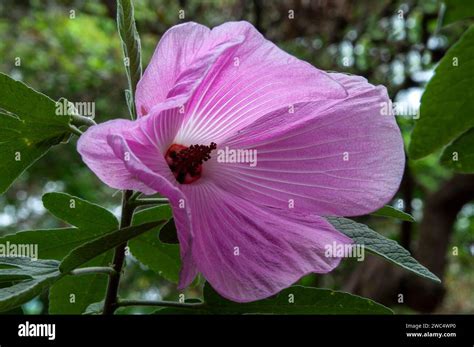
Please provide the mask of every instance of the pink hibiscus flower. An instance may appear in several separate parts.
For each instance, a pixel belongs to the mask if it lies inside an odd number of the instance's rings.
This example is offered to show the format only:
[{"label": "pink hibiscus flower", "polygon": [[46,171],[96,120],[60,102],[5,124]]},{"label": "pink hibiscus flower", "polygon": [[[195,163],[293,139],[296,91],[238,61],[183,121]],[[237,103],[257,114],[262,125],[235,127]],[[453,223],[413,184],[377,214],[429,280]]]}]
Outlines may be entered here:
[{"label": "pink hibiscus flower", "polygon": [[[248,22],[229,22],[212,29],[193,23],[177,25],[164,34],[137,88],[136,105],[139,118],[135,121],[117,119],[91,127],[79,138],[78,149],[84,161],[102,181],[113,188],[134,190],[149,194],[159,193],[169,198],[177,228],[183,264],[180,275],[180,288],[187,287],[199,271],[221,295],[234,301],[245,302],[265,298],[289,286],[308,273],[327,273],[339,264],[341,258],[325,256],[325,246],[350,244],[352,240],[334,229],[322,216],[350,216],[370,213],[389,201],[399,186],[404,166],[404,154],[402,138],[393,116],[381,115],[381,106],[389,101],[385,87],[371,85],[362,77],[324,72],[286,53],[267,40]],[[236,157],[240,154],[257,154],[252,163]]]}]

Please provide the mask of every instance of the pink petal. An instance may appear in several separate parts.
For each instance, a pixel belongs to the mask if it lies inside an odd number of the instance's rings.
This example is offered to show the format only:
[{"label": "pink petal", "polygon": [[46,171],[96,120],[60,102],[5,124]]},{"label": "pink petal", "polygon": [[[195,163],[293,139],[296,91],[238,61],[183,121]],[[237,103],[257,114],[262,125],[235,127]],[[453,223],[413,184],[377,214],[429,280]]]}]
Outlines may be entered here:
[{"label": "pink petal", "polygon": [[220,142],[231,134],[250,124],[260,117],[282,107],[287,108],[298,102],[323,100],[329,98],[344,98],[347,94],[343,86],[324,72],[284,52],[271,42],[267,40],[248,22],[229,22],[212,29],[207,40],[203,42],[200,52],[210,49],[218,43],[240,36],[245,38],[243,44],[237,48],[230,59],[224,62],[204,79],[189,104],[184,127],[178,134],[177,142],[186,145],[201,143]]},{"label": "pink petal", "polygon": [[226,40],[214,41],[212,45],[200,50],[202,43],[209,37],[210,29],[195,23],[186,23],[172,28],[164,34],[149,64],[137,86],[136,96],[135,96],[138,115],[142,116],[148,114],[156,107],[162,103],[179,98],[183,105],[215,64],[219,61],[228,61],[230,57],[225,57],[234,53],[235,48],[243,42],[244,37],[240,35],[235,35]]},{"label": "pink petal", "polygon": [[186,194],[192,211],[194,236],[192,253],[199,270],[215,289],[223,296],[236,302],[245,302],[263,299],[276,293],[289,286],[307,273],[328,273],[339,264],[341,258],[325,256],[326,246],[352,244],[351,240],[337,231],[321,217],[312,217],[295,214],[290,211],[262,208],[248,201],[226,193],[212,184],[200,184],[192,187],[186,187]]},{"label": "pink petal", "polygon": [[180,276],[180,282],[187,286],[198,273],[191,255],[192,233],[191,215],[188,206],[184,204],[185,199],[172,173],[164,159],[163,151],[168,148],[166,144],[172,140],[181,123],[182,117],[177,116],[177,108],[168,110],[163,110],[160,114],[142,118],[135,122],[120,120],[110,121],[90,128],[79,138],[78,149],[84,161],[97,175],[105,183],[115,188],[136,190],[149,194],[159,193],[169,198],[178,232],[181,249],[181,257],[183,261],[183,266]]},{"label": "pink petal", "polygon": [[257,165],[251,168],[248,163],[233,164],[212,162],[209,171],[210,179],[217,181],[223,189],[264,205],[285,208],[293,204],[296,211],[315,213],[319,215],[333,215],[346,216],[367,214],[381,207],[391,199],[398,189],[403,172],[405,159],[401,134],[393,116],[381,115],[381,104],[390,102],[385,88],[371,86],[365,79],[338,74],[331,74],[334,78],[345,85],[350,95],[344,100],[328,100],[324,102],[300,104],[295,107],[295,111],[292,115],[285,109],[281,109],[258,120],[224,143],[219,144],[221,149],[226,147],[257,150]]},{"label": "pink petal", "polygon": [[[167,93],[167,99],[154,105],[150,105],[148,112],[149,117],[143,117],[135,122],[120,120],[108,122],[89,128],[87,132],[81,136],[78,149],[87,165],[109,186],[119,189],[132,189],[150,193],[150,189],[130,174],[113,154],[106,140],[108,134],[122,135],[126,139],[133,139],[139,142],[145,138],[151,149],[154,145],[158,151],[165,153],[167,149],[172,143],[184,120],[184,116],[181,112],[181,108],[188,103],[189,99],[193,95],[203,79],[224,61],[228,60],[235,50],[243,41],[243,36],[238,36],[224,42],[217,44],[210,50],[193,59],[191,63],[183,68],[178,77],[173,81],[173,85]],[[144,85],[154,90],[158,90],[157,86],[150,87],[146,84],[150,76],[143,79]],[[197,30],[200,26],[191,25],[190,29]],[[153,160],[147,163],[153,171]],[[183,26],[178,26],[183,29],[189,27]],[[115,173],[109,173],[113,168]]]},{"label": "pink petal", "polygon": [[150,195],[154,191],[140,181],[133,177],[123,164],[122,160],[116,157],[107,142],[107,136],[110,134],[122,134],[126,133],[135,126],[135,123],[127,120],[118,119],[99,124],[89,128],[79,139],[77,145],[78,152],[81,154],[83,160],[92,171],[105,183],[109,186],[116,189],[126,189],[137,190]]},{"label": "pink petal", "polygon": [[168,92],[172,89],[180,73],[186,69],[193,61],[195,54],[202,44],[203,38],[207,36],[210,30],[206,27],[196,23],[185,23],[173,27],[166,32],[162,37],[159,44],[156,49],[152,58],[137,86],[135,99],[137,108],[137,112],[139,116],[146,114],[157,104],[164,101],[167,97]]},{"label": "pink petal", "polygon": [[[188,144],[199,139],[205,142],[211,137],[217,140],[273,110],[299,102],[327,98],[341,98],[347,95],[343,87],[326,73],[286,53],[265,38],[248,22],[229,22],[210,30],[204,26],[194,23],[187,23],[173,27],[164,34],[144,74],[137,87],[136,96],[136,103],[139,116],[149,113],[151,109],[171,96],[176,87],[189,71],[189,67],[199,65],[200,69],[192,68],[204,78],[189,107],[188,117],[190,124],[180,133],[179,142]],[[236,44],[240,39],[245,41],[226,59],[209,59],[210,55],[218,55],[219,48]],[[209,64],[216,64],[212,73],[204,74],[202,60]],[[226,123],[225,127],[216,126]]]},{"label": "pink petal", "polygon": [[[189,206],[186,204],[186,200],[169,168],[164,159],[162,153],[158,152],[151,142],[142,143],[131,140],[126,141],[122,136],[116,135],[108,135],[108,142],[115,154],[117,158],[124,158],[123,163],[132,175],[144,183],[153,190],[168,198],[173,211],[173,215],[177,230],[180,247],[181,258],[183,264],[180,275],[180,283],[186,286],[189,285],[197,274],[197,269],[191,255],[191,250],[193,239],[193,226],[191,220],[191,214]],[[152,161],[150,154],[155,153],[155,157]],[[153,170],[148,166],[151,162],[153,166]]]},{"label": "pink petal", "polygon": [[[156,166],[162,159],[164,163],[164,153],[170,145],[182,123],[183,117],[179,114],[179,110],[173,102],[164,102],[159,105],[150,116],[133,121],[119,119],[106,122],[90,127],[78,140],[77,149],[86,165],[106,184],[113,188],[135,190],[148,194],[156,193],[156,190],[151,189],[148,185],[133,175],[128,169],[122,157],[117,157],[108,141],[109,135],[117,135],[132,143],[145,143],[149,160],[145,157],[143,148],[142,158],[151,169],[157,172],[166,173],[175,181],[169,169]],[[165,110],[164,107],[174,107]]]}]

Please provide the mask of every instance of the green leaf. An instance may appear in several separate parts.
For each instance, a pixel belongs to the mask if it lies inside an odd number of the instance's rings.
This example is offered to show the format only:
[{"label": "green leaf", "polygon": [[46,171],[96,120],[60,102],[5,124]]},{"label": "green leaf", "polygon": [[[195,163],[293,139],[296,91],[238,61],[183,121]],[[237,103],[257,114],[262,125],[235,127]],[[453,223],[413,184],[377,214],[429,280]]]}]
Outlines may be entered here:
[{"label": "green leaf", "polygon": [[209,315],[213,314],[213,312],[204,308],[202,309],[198,308],[194,308],[190,309],[190,308],[168,307],[163,307],[151,312],[151,314],[156,315]]},{"label": "green leaf", "polygon": [[105,231],[111,231],[118,228],[118,221],[112,213],[106,209],[98,205],[74,196],[64,193],[53,192],[51,193],[44,194],[42,198],[44,206],[47,209],[58,218],[76,227],[90,231],[98,229],[103,232],[95,232],[94,235],[101,234]]},{"label": "green leaf", "polygon": [[474,17],[474,1],[458,0],[445,0],[444,2],[446,5],[446,10],[444,16],[443,24],[446,25],[450,24],[454,22],[469,18]]},{"label": "green leaf", "polygon": [[[155,310],[149,313],[155,315],[167,315],[171,314],[176,315],[208,315],[213,314],[211,310],[199,299],[193,298],[184,300],[186,304],[199,304],[203,306],[190,308],[188,307],[162,307]],[[205,284],[206,286],[209,284]]]},{"label": "green leaf", "polygon": [[0,288],[0,311],[8,311],[36,297],[49,287],[55,282],[60,279],[62,275],[58,268],[59,262],[55,260],[37,260],[33,261],[28,258],[10,257],[0,257],[0,265],[9,266],[9,269],[0,269],[0,276],[14,274],[23,278],[23,280],[15,282],[12,286]]},{"label": "green leaf", "polygon": [[297,286],[293,286],[283,290],[273,297],[259,301],[247,303],[236,303],[223,298],[206,282],[204,290],[205,309],[215,314],[392,314],[393,312],[388,308],[369,299],[343,292],[326,289]]},{"label": "green leaf", "polygon": [[65,116],[56,115],[56,105],[55,101],[43,94],[29,87],[22,82],[15,80],[0,72],[0,84],[2,92],[0,95],[0,108],[8,112],[13,114],[25,122],[47,123],[51,129],[55,129],[58,135],[68,129],[69,117]]},{"label": "green leaf", "polygon": [[[58,218],[77,227],[67,231],[61,230],[48,230],[47,234],[39,235],[39,231],[29,232],[28,236],[33,238],[44,237],[43,241],[44,245],[40,244],[41,256],[44,256],[45,249],[49,258],[62,259],[74,249],[102,235],[118,229],[118,221],[112,213],[99,205],[65,193],[48,193],[43,196],[43,202],[46,208]],[[102,274],[91,274],[82,276],[66,276],[52,286],[49,295],[49,314],[81,314],[92,303],[104,299],[107,283],[107,277]],[[84,266],[107,266],[112,262],[113,252],[109,251],[84,264]]]},{"label": "green leaf", "polygon": [[[48,193],[43,196],[43,202],[46,208],[57,217],[78,227],[43,230],[35,230],[23,231],[0,238],[0,244],[37,244],[39,258],[61,260],[71,251],[83,244],[118,228],[118,221],[112,213],[97,205],[82,199],[63,193]],[[65,276],[51,287],[49,297],[49,313],[54,314],[81,314],[90,303],[103,299],[108,279],[102,273],[79,276]],[[112,260],[113,255],[110,251],[88,262],[83,266],[108,266]],[[0,283],[8,279],[0,275]],[[70,301],[72,293],[74,297],[73,302]]]},{"label": "green leaf", "polygon": [[122,244],[131,239],[138,236],[147,231],[160,225],[162,225],[167,221],[154,221],[156,222],[145,223],[140,225],[123,228],[106,234],[86,243],[71,251],[62,261],[60,267],[61,272],[68,273],[74,269],[93,259],[99,255]]},{"label": "green leaf", "polygon": [[[82,199],[63,193],[48,193],[43,196],[43,202],[46,208],[57,217],[77,227],[73,227],[58,229],[22,231],[12,235],[8,235],[0,239],[0,244],[37,244],[39,256],[40,258],[61,260],[70,252],[81,245],[118,228],[118,221],[112,213],[97,205]],[[49,313],[54,314],[81,314],[90,303],[98,301],[104,298],[108,278],[102,274],[91,274],[78,277],[69,275],[62,278],[51,287],[49,297]],[[84,264],[86,266],[108,266],[112,260],[113,252],[107,252]],[[0,275],[0,281],[6,278]],[[71,303],[71,295],[74,295],[74,299]]]},{"label": "green leaf", "polygon": [[463,35],[457,43],[450,48],[435,70],[435,74],[428,84],[421,100],[420,118],[417,122],[411,137],[409,152],[412,159],[419,159],[447,145],[469,129],[474,127],[474,90],[472,86],[474,82],[474,37],[474,26],[471,26]]},{"label": "green leaf", "polygon": [[72,249],[83,243],[85,238],[87,241],[87,236],[84,237],[77,228],[61,228],[57,229],[33,230],[27,230],[4,236],[5,237],[0,238],[0,244],[33,244],[38,246],[38,257],[44,259],[55,259],[59,260],[67,254],[68,249]]},{"label": "green leaf", "polygon": [[90,304],[83,313],[85,315],[97,315],[102,313],[104,304],[104,300],[96,302]]},{"label": "green leaf", "polygon": [[[108,277],[103,274],[88,274],[90,275],[73,276],[69,275],[65,276],[57,282],[50,288],[49,297],[49,314],[82,314],[91,303],[101,300],[105,297]],[[85,267],[102,266],[107,266],[112,262],[113,252],[107,252],[84,264]],[[73,295],[73,301],[72,299],[71,295]]]},{"label": "green leaf", "polygon": [[[103,313],[104,300],[103,300],[96,302],[89,305],[83,313],[85,315],[99,315]],[[115,310],[114,314],[116,315],[121,314],[125,314],[130,315],[128,314],[133,314],[133,312],[129,312],[130,307],[119,307]]]},{"label": "green leaf", "polygon": [[[107,283],[107,279],[104,275],[98,274],[91,274],[78,277],[74,276],[66,276],[62,278],[51,287],[49,294],[49,314],[80,314],[92,302],[100,300],[104,297]],[[100,229],[91,230],[72,228],[65,228],[61,229],[39,230],[23,231],[0,239],[0,244],[34,244],[38,245],[39,255],[43,258],[60,260],[72,250],[87,241],[94,238]],[[85,266],[105,266],[109,265],[112,259],[112,252],[108,252],[85,264]],[[8,281],[9,279],[0,272],[0,282]],[[70,302],[70,297],[72,293],[74,296],[74,302]]]},{"label": "green leaf", "polygon": [[457,139],[450,145],[445,149],[442,155],[440,160],[443,165],[454,170],[454,171],[462,173],[474,173],[474,127]]},{"label": "green leaf", "polygon": [[2,159],[0,163],[0,193],[4,193],[19,175],[47,152],[52,146],[60,143],[68,138],[70,134],[70,116],[56,115],[56,105],[53,100],[4,74],[0,73],[0,108],[7,112],[0,112],[0,155]]},{"label": "green leaf", "polygon": [[[129,242],[129,247],[131,252],[135,258],[155,272],[166,279],[172,282],[177,283],[179,279],[179,274],[181,263],[179,249],[179,245],[162,243],[159,238],[163,225],[158,226]],[[155,207],[146,209],[138,212],[134,215],[132,224],[137,225],[158,220],[168,221],[172,216],[170,205],[162,205]]]},{"label": "green leaf", "polygon": [[164,225],[160,231],[159,235],[159,239],[162,243],[169,244],[179,244],[179,240],[177,234],[176,226],[173,218],[170,218],[168,222]]},{"label": "green leaf", "polygon": [[338,230],[354,240],[356,244],[364,245],[365,249],[371,252],[381,256],[394,263],[420,276],[427,278],[436,282],[441,282],[439,278],[422,265],[415,259],[411,256],[409,252],[398,244],[398,243],[383,236],[363,224],[355,222],[349,219],[336,217],[328,217],[327,220]]},{"label": "green leaf", "polygon": [[409,214],[395,208],[389,205],[387,205],[372,213],[371,215],[385,217],[389,217],[397,219],[404,221],[413,222],[415,222],[415,219]]},{"label": "green leaf", "polygon": [[136,111],[134,105],[134,97],[136,86],[142,75],[141,54],[141,45],[139,35],[137,31],[134,16],[134,8],[131,0],[117,0],[117,23],[120,39],[121,37],[126,72],[129,86],[129,90],[126,93],[126,97],[127,103],[131,112],[132,119],[136,117]]}]

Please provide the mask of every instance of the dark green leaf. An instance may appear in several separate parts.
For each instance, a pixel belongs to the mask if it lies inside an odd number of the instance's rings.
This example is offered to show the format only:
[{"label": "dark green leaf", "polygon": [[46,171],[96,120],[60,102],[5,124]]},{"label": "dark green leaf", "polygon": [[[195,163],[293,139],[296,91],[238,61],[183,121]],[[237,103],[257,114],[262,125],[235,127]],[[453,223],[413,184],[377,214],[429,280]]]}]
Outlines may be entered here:
[{"label": "dark green leaf", "polygon": [[129,89],[126,93],[126,97],[127,103],[131,112],[132,118],[136,118],[136,111],[134,107],[134,95],[138,81],[140,80],[142,74],[141,55],[141,45],[139,36],[136,28],[134,16],[134,8],[131,0],[117,0],[117,24],[120,37],[122,41],[123,54],[125,59],[124,61],[129,85]]},{"label": "dark green leaf", "polygon": [[392,314],[393,312],[388,308],[369,299],[347,293],[325,289],[297,286],[293,286],[283,290],[273,297],[259,301],[247,303],[236,303],[223,298],[206,282],[204,290],[205,309],[215,314]]},{"label": "dark green leaf", "polygon": [[[48,193],[43,196],[43,203],[47,209],[59,218],[79,228],[74,227],[58,229],[21,231],[15,234],[6,236],[0,239],[0,244],[37,244],[39,258],[61,260],[70,252],[81,245],[118,228],[118,221],[111,212],[97,205],[76,197],[63,193]],[[55,283],[50,290],[49,301],[49,313],[54,314],[81,314],[90,303],[103,299],[108,279],[102,274],[91,274],[82,276],[65,276]],[[86,266],[108,266],[113,258],[111,250],[84,264]],[[7,280],[0,272],[0,281]]]},{"label": "dark green leaf", "polygon": [[85,242],[91,236],[82,235],[77,228],[61,228],[59,229],[31,230],[22,231],[12,234],[0,238],[0,244],[34,244],[38,246],[38,257],[42,259],[55,259],[59,260],[67,254],[68,250],[72,249]]},{"label": "dark green leaf", "polygon": [[99,255],[122,244],[131,239],[140,235],[149,230],[165,223],[165,221],[157,221],[129,227],[111,232],[86,243],[71,251],[62,261],[60,267],[61,272],[68,273],[74,269],[93,259]]},{"label": "dark green leaf", "polygon": [[114,230],[118,229],[118,221],[111,212],[99,206],[79,198],[63,193],[48,193],[43,196],[44,206],[57,217],[77,227],[43,230],[34,230],[22,231],[0,238],[0,243],[25,244],[34,244],[38,245],[38,257],[44,259],[55,259],[60,260],[65,256],[73,249],[101,235]]},{"label": "dark green leaf", "polygon": [[15,80],[0,72],[0,84],[2,92],[0,96],[0,108],[8,112],[13,114],[25,122],[48,123],[50,128],[55,130],[58,135],[65,131],[69,122],[69,118],[56,114],[56,105],[55,101],[43,94],[38,92],[19,81]]},{"label": "dark green leaf", "polygon": [[0,311],[8,311],[36,297],[55,282],[60,279],[62,275],[58,270],[59,262],[55,260],[37,260],[33,261],[28,258],[10,257],[0,257],[0,265],[6,265],[14,268],[2,269],[3,273],[8,270],[27,279],[15,283],[8,287],[0,288]]},{"label": "dark green leaf", "polygon": [[159,240],[164,243],[169,244],[178,244],[179,240],[177,234],[176,226],[172,217],[168,222],[164,225],[159,234]]},{"label": "dark green leaf", "polygon": [[74,196],[64,193],[59,193],[56,192],[44,194],[42,199],[45,207],[47,209],[58,218],[76,227],[90,231],[98,229],[102,232],[96,232],[93,234],[101,234],[105,231],[111,231],[118,228],[118,222],[115,216],[108,210],[98,205]]},{"label": "dark green leaf", "polygon": [[[39,257],[47,259],[55,259],[60,260],[65,256],[73,249],[93,239],[99,235],[111,231],[97,228],[63,228],[61,229],[37,230],[23,231],[10,235],[4,237],[0,239],[0,244],[5,244],[8,242],[12,244],[34,244],[38,245],[38,253]],[[53,285],[50,291],[49,300],[49,312],[52,314],[80,314],[92,302],[102,299],[104,296],[107,279],[104,275],[98,274],[91,274],[78,277],[74,276],[65,276]],[[108,266],[112,259],[112,252],[108,252],[89,262],[84,266]],[[75,294],[75,303],[70,303],[70,295]],[[0,283],[8,279],[0,275]],[[112,230],[117,229],[116,225]]]},{"label": "dark green leaf", "polygon": [[190,308],[168,307],[164,307],[156,310],[151,313],[151,314],[158,315],[208,315],[213,314],[213,312],[204,308],[202,309],[198,308],[194,308],[190,309]]},{"label": "dark green leaf", "polygon": [[0,193],[4,193],[19,175],[47,152],[51,146],[58,144],[68,138],[70,130],[69,125],[70,117],[56,114],[56,105],[53,100],[0,72],[0,110],[8,112],[8,114],[0,112],[0,155],[2,159],[0,163]]},{"label": "dark green leaf", "polygon": [[474,128],[468,131],[461,136],[445,149],[441,157],[441,163],[445,166],[450,168],[457,172],[464,173],[474,173]]},{"label": "dark green leaf", "polygon": [[437,67],[434,76],[428,84],[421,100],[420,118],[417,122],[412,135],[408,154],[414,159],[419,159],[447,145],[469,129],[474,127],[474,90],[472,86],[474,82],[474,38],[474,26],[471,26],[454,46],[450,48]]},{"label": "dark green leaf", "polygon": [[403,221],[414,222],[415,220],[411,215],[388,205],[387,205],[372,213],[372,215],[376,216],[389,217],[401,220]]},{"label": "dark green leaf", "polygon": [[450,24],[454,22],[468,18],[474,17],[474,1],[458,0],[445,0],[446,8],[443,24],[446,25]]},{"label": "dark green leaf", "polygon": [[[166,279],[174,283],[178,282],[181,264],[179,250],[179,245],[173,244],[168,244],[161,242],[159,236],[162,225],[153,229],[136,238],[129,243],[129,247],[132,254],[142,263],[147,266],[153,271],[162,276]],[[133,225],[137,225],[158,220],[168,221],[172,215],[170,205],[163,205],[143,210],[135,214],[133,220]]]},{"label": "dark green leaf", "polygon": [[[103,274],[90,274],[88,275],[74,276],[68,275],[63,277],[51,287],[49,294],[49,314],[82,314],[91,303],[104,299],[107,286],[107,277]],[[109,251],[84,264],[84,266],[107,266],[112,262],[113,252]]]},{"label": "dark green leaf", "polygon": [[[74,196],[63,193],[48,193],[43,196],[43,202],[46,208],[57,217],[62,220],[78,227],[66,232],[62,230],[38,231],[26,232],[24,239],[28,237],[37,239],[43,237],[39,242],[42,257],[62,259],[75,248],[100,236],[118,229],[118,221],[112,213],[100,206]],[[80,314],[92,303],[104,298],[108,278],[102,274],[91,274],[83,276],[66,276],[53,285],[50,291],[49,298],[50,303],[48,311],[52,314]],[[84,264],[84,266],[108,266],[112,260],[113,254],[109,251]]]},{"label": "dark green leaf", "polygon": [[422,265],[415,259],[411,256],[409,252],[394,241],[386,238],[363,224],[355,222],[349,219],[336,217],[327,217],[328,221],[338,230],[354,240],[356,244],[364,245],[365,249],[383,257],[392,262],[418,275],[432,280],[436,282],[440,282],[439,278]]}]

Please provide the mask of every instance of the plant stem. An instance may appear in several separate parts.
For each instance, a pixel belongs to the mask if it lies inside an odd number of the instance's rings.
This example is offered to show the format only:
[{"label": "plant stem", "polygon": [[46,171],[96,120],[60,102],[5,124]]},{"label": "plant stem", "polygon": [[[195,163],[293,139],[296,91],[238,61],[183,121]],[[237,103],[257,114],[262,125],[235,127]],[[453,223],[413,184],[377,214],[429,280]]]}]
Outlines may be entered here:
[{"label": "plant stem", "polygon": [[81,268],[72,270],[70,273],[72,275],[95,274],[101,274],[114,275],[116,272],[113,268],[109,267],[87,267],[85,268]]},{"label": "plant stem", "polygon": [[128,101],[129,105],[129,109],[132,120],[136,118],[136,107],[134,102],[136,87],[142,75],[141,54],[141,45],[139,36],[136,27],[134,15],[134,8],[131,0],[117,0],[117,24],[119,35],[122,41],[122,48],[124,57],[126,58],[128,63],[125,66],[129,86],[130,98]]},{"label": "plant stem", "polygon": [[77,126],[84,126],[82,125],[88,126],[92,126],[98,124],[91,118],[79,115],[71,115],[72,124],[73,124]]},{"label": "plant stem", "polygon": [[70,123],[69,128],[71,132],[72,133],[78,136],[79,138],[83,133],[80,129],[75,126],[71,124]]},{"label": "plant stem", "polygon": [[133,201],[130,204],[135,207],[147,205],[166,204],[170,201],[166,198],[151,198],[147,199],[137,199]]},{"label": "plant stem", "polygon": [[191,309],[196,308],[201,308],[206,304],[200,303],[183,303],[168,301],[152,301],[132,300],[120,300],[117,304],[117,306],[153,306],[168,307],[187,308]]},{"label": "plant stem", "polygon": [[129,200],[130,202],[134,201],[139,198],[142,194],[141,192],[137,191],[133,193]]},{"label": "plant stem", "polygon": [[[118,297],[118,292],[122,268],[125,260],[125,251],[127,243],[124,243],[116,248],[115,251],[112,265],[115,272],[115,274],[110,275],[104,304],[103,315],[112,315],[117,307]],[[133,195],[133,191],[127,190],[122,191],[122,211],[120,224],[120,228],[124,228],[130,226],[132,219],[134,207],[129,204],[129,198]]]}]

